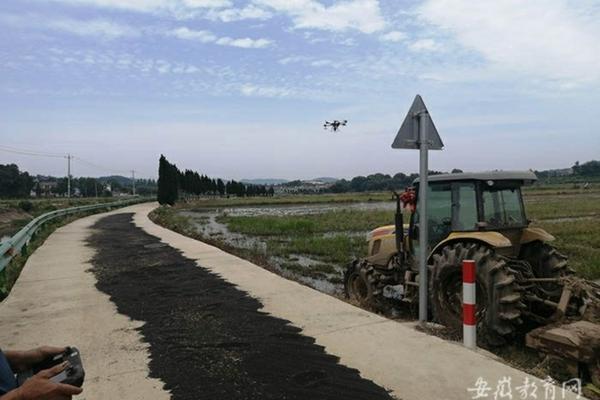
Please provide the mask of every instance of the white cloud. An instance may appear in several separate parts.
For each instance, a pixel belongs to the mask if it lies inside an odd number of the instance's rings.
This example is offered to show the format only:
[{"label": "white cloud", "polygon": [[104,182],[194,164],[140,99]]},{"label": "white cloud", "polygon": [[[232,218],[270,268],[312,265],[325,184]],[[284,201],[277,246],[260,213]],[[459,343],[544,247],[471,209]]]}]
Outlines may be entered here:
[{"label": "white cloud", "polygon": [[27,29],[38,29],[59,31],[82,36],[98,37],[105,39],[115,39],[120,37],[133,36],[138,36],[139,32],[135,29],[129,26],[102,19],[83,20],[64,18],[49,19],[36,15],[23,15],[1,14],[0,21],[13,27]]},{"label": "white cloud", "polygon": [[289,64],[303,62],[309,60],[309,57],[303,56],[291,56],[289,57],[283,58],[278,61],[279,64],[283,65],[287,65]]},{"label": "white cloud", "polygon": [[325,6],[321,2],[314,0],[254,0],[255,4],[268,7],[288,15],[293,19],[296,28],[310,28],[334,31],[342,31],[352,29],[356,29],[364,33],[372,33],[382,30],[385,26],[385,22],[380,9],[378,0],[354,0],[338,1],[329,6]]},{"label": "white cloud", "polygon": [[252,19],[262,20],[266,20],[272,17],[272,13],[264,9],[251,4],[243,8],[237,8],[215,9],[209,11],[206,15],[207,18],[214,20],[219,20],[224,22],[228,22]]},{"label": "white cloud", "polygon": [[253,97],[265,97],[274,98],[285,97],[289,96],[293,94],[291,90],[286,88],[277,87],[269,86],[261,86],[253,84],[245,84],[240,87],[240,91],[244,96]]},{"label": "white cloud", "polygon": [[244,7],[235,7],[231,0],[38,0],[36,1],[59,2],[79,6],[118,9],[138,12],[155,13],[164,13],[172,15],[180,19],[187,19],[199,17],[217,21],[228,22],[253,19],[258,20],[266,20],[272,17],[273,14],[264,8],[253,4],[249,4]]},{"label": "white cloud", "polygon": [[321,60],[316,60],[310,63],[311,66],[316,67],[322,67],[329,66],[333,65],[333,61],[325,59]]},{"label": "white cloud", "polygon": [[168,32],[167,34],[181,39],[188,40],[198,41],[202,43],[213,43],[219,45],[246,48],[263,48],[271,45],[273,41],[262,38],[258,39],[244,38],[218,37],[209,31],[203,30],[192,30],[186,27],[181,27]]},{"label": "white cloud", "polygon": [[191,30],[186,27],[180,27],[169,32],[170,35],[181,39],[198,41],[204,43],[212,43],[218,40],[217,36],[208,31],[204,30]]},{"label": "white cloud", "polygon": [[230,7],[233,3],[229,0],[182,0],[182,3],[186,6],[192,8],[215,8]]},{"label": "white cloud", "polygon": [[126,36],[137,36],[139,33],[134,28],[124,25],[104,20],[92,20],[84,21],[68,19],[59,19],[46,22],[48,27],[49,28],[59,30],[66,32],[83,36],[97,36],[109,39],[113,39]]},{"label": "white cloud", "polygon": [[440,45],[434,40],[430,38],[424,38],[426,39],[421,39],[417,40],[409,45],[409,49],[413,50],[414,51],[435,51],[440,49]]},{"label": "white cloud", "polygon": [[575,82],[600,81],[600,26],[597,22],[600,18],[600,10],[593,2],[560,0],[530,0],[525,2],[517,0],[497,0],[493,2],[475,2],[468,0],[428,0],[417,10],[423,20],[437,27],[454,38],[464,47],[475,51],[499,71],[524,73],[537,79]]},{"label": "white cloud", "polygon": [[40,1],[50,1],[68,3],[75,5],[92,6],[97,7],[123,9],[141,12],[174,11],[172,12],[198,9],[231,7],[232,3],[228,0],[37,0]]},{"label": "white cloud", "polygon": [[387,33],[380,36],[380,39],[383,41],[396,42],[400,42],[405,40],[407,36],[404,32],[398,31],[391,31]]},{"label": "white cloud", "polygon": [[230,46],[244,48],[263,48],[268,46],[272,44],[271,40],[260,38],[262,39],[241,38],[235,39],[228,37],[222,37],[215,42],[216,44]]},{"label": "white cloud", "polygon": [[171,65],[170,63],[165,61],[160,60],[155,64],[157,64],[156,67],[157,71],[161,74],[165,74],[170,72],[171,70]]}]

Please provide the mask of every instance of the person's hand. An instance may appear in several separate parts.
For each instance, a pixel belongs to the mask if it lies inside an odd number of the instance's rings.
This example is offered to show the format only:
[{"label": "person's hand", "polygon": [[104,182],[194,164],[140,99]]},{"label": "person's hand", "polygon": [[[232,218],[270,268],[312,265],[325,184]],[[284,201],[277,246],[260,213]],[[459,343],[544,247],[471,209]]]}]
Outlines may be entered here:
[{"label": "person's hand", "polygon": [[82,389],[78,387],[54,382],[49,379],[60,373],[69,365],[66,361],[49,369],[41,371],[30,379],[26,380],[22,386],[15,390],[15,399],[22,400],[70,400],[73,396],[81,393]]},{"label": "person's hand", "polygon": [[66,351],[66,347],[59,347],[44,346],[25,351],[7,351],[5,354],[14,372],[22,372],[32,368],[32,366],[45,360],[55,355],[61,354]]}]

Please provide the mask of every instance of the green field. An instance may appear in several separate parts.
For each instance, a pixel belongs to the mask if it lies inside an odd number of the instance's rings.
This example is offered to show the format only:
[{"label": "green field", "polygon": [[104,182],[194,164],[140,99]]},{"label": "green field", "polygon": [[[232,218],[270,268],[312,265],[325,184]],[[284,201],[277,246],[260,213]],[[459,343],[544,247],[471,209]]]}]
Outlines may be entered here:
[{"label": "green field", "polygon": [[[232,232],[259,238],[266,243],[266,255],[284,257],[288,268],[299,270],[299,266],[294,261],[294,255],[308,256],[315,260],[314,266],[324,263],[334,264],[341,268],[354,257],[366,255],[364,233],[376,227],[393,223],[393,212],[385,210],[345,210],[340,203],[340,210],[317,214],[276,216],[269,215],[251,216],[220,215],[216,220],[225,225]],[[535,187],[524,190],[527,214],[533,225],[545,229],[557,238],[555,245],[570,258],[570,264],[582,276],[589,279],[600,279],[600,189],[585,190],[569,185],[557,185],[549,187]],[[161,211],[161,223],[191,235],[193,229],[184,218],[176,216],[178,210],[199,210],[212,207],[256,205],[279,205],[381,201],[391,201],[390,193],[361,193],[357,194],[339,194],[291,196],[267,198],[228,199],[220,198],[179,205],[175,208]],[[265,255],[265,249],[256,249],[261,256]],[[218,237],[211,240],[219,242]]]}]

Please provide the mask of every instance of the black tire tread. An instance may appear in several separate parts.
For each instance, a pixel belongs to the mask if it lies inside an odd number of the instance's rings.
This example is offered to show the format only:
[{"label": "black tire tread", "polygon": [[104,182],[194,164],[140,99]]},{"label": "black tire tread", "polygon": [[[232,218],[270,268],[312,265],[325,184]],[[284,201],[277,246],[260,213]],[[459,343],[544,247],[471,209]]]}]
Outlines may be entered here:
[{"label": "black tire tread", "polygon": [[437,255],[432,258],[430,286],[431,305],[434,317],[437,321],[458,332],[462,329],[462,321],[455,318],[455,314],[449,314],[436,291],[443,290],[443,279],[450,274],[458,273],[461,269],[462,260],[471,259],[476,262],[477,270],[477,288],[482,288],[485,294],[485,310],[482,314],[482,320],[478,321],[478,340],[485,345],[499,345],[505,343],[507,338],[516,335],[519,326],[522,322],[521,317],[521,311],[524,307],[522,291],[515,277],[504,258],[485,245],[473,242],[459,243],[446,245]]}]

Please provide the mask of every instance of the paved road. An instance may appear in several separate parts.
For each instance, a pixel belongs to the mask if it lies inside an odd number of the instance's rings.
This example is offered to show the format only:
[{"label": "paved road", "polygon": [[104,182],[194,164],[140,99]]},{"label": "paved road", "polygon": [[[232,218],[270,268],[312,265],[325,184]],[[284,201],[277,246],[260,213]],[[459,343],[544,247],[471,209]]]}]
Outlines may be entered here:
[{"label": "paved road", "polygon": [[[92,268],[90,261],[95,250],[85,244],[94,222],[108,214],[100,214],[78,220],[57,230],[30,257],[21,275],[8,298],[0,306],[0,346],[6,349],[25,349],[45,344],[77,346],[82,352],[86,370],[85,390],[80,399],[124,399],[155,400],[170,399],[169,394],[162,389],[163,383],[157,379],[148,378],[149,355],[146,344],[137,329],[143,324],[118,313],[116,307],[107,295],[96,289],[96,279],[88,270]],[[110,212],[109,214],[124,212],[130,208]]]},{"label": "paved road", "polygon": [[[165,381],[174,398],[187,398],[184,393],[178,394],[168,368],[161,370],[156,363],[160,346],[160,316],[145,314],[140,304],[157,305],[150,300],[163,297],[177,298],[177,285],[162,287],[163,292],[144,290],[151,282],[145,274],[153,268],[170,268],[164,283],[180,280],[177,265],[181,266],[181,274],[187,274],[186,289],[195,281],[199,288],[209,280],[219,276],[228,286],[217,290],[235,294],[234,299],[246,298],[250,303],[227,303],[231,310],[241,307],[251,316],[260,311],[278,329],[283,329],[279,322],[290,321],[292,336],[301,335],[312,354],[324,360],[322,369],[309,368],[295,373],[295,383],[319,386],[335,383],[338,375],[367,391],[361,398],[385,397],[379,388],[390,390],[395,397],[405,399],[470,399],[475,393],[466,392],[480,376],[493,388],[488,394],[492,399],[499,379],[510,378],[513,390],[527,379],[535,381],[543,393],[543,383],[533,377],[503,364],[484,354],[466,350],[460,346],[416,331],[411,324],[401,324],[357,308],[294,282],[286,280],[261,268],[213,247],[154,225],[146,216],[154,205],[147,204],[116,211],[110,214],[132,213],[137,232],[128,228],[129,241],[123,241],[120,245],[159,259],[167,252],[182,258],[171,264],[146,262],[143,272],[113,254],[120,275],[112,275],[109,248],[120,244],[108,232],[126,224],[129,216],[105,219],[106,214],[82,219],[58,230],[30,259],[13,292],[0,307],[0,342],[4,348],[40,345],[42,335],[53,344],[68,343],[78,345],[86,358],[90,378],[86,384],[86,399],[162,399],[170,396],[163,388]],[[191,314],[185,331],[195,328],[199,333],[215,327]],[[233,344],[238,338],[230,342],[234,361],[241,353],[240,366],[248,365],[245,353]],[[131,291],[139,301],[132,301],[120,287],[128,278]],[[183,300],[175,307],[165,307],[163,316],[186,308]],[[197,346],[186,350],[191,354],[215,354]],[[339,358],[340,365],[333,366],[334,358],[324,357],[317,349]],[[195,295],[189,309],[197,309],[199,300]],[[190,263],[199,267],[197,273],[189,270]],[[122,314],[147,323],[139,330],[141,323],[132,320]],[[239,324],[241,332],[252,325]],[[225,324],[219,335],[232,328]],[[169,247],[161,248],[156,237]],[[360,371],[360,377],[353,374],[353,369]],[[252,383],[261,377],[250,376]],[[260,352],[254,352],[252,357],[260,357]],[[323,395],[314,398],[335,398]]]}]

